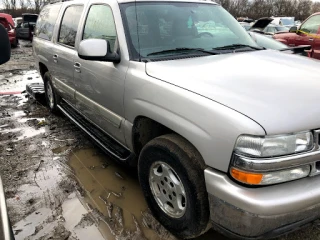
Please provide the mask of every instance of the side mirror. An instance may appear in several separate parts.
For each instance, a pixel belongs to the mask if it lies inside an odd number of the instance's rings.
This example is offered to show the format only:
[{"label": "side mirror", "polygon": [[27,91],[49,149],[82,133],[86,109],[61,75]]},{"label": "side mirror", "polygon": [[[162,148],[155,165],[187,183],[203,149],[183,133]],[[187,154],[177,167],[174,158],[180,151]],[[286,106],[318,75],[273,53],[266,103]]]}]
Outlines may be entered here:
[{"label": "side mirror", "polygon": [[102,61],[119,63],[120,62],[120,58],[119,54],[110,52],[110,45],[109,41],[100,39],[87,39],[82,41],[81,41],[79,46],[78,55],[81,59],[95,61]]},{"label": "side mirror", "polygon": [[294,26],[290,28],[289,31],[291,33],[297,33],[298,29],[296,26]]},{"label": "side mirror", "polygon": [[10,60],[11,52],[11,47],[7,31],[3,26],[4,25],[0,24],[0,60],[0,65],[4,63],[5,63]]}]

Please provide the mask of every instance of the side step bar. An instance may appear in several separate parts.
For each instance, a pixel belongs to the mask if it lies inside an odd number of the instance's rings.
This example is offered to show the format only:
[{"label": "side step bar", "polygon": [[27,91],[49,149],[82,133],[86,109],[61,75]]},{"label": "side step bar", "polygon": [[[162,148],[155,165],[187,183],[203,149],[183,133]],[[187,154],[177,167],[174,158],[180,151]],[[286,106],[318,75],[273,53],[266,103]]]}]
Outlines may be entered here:
[{"label": "side step bar", "polygon": [[62,101],[58,106],[59,110],[81,129],[101,148],[108,154],[109,154],[121,161],[127,161],[131,159],[134,155],[129,150],[125,148],[112,138],[96,127],[87,120],[82,116],[72,107],[66,102]]}]

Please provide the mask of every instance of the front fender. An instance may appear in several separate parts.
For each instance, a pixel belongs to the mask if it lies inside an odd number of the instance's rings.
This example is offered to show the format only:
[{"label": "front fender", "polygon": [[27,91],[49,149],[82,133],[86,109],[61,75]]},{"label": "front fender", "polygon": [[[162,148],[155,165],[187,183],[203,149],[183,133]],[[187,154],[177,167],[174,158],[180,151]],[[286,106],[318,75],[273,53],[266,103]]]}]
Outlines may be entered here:
[{"label": "front fender", "polygon": [[[167,127],[185,138],[195,146],[202,156],[206,164],[221,171],[227,172],[236,139],[241,134],[245,134],[265,135],[265,131],[259,124],[240,113],[221,104],[189,91],[146,75],[145,70],[144,63],[132,62],[128,72],[125,84],[125,96],[124,100],[125,108],[125,117],[128,122],[133,123],[136,118],[140,116],[145,116]],[[132,144],[127,145],[132,146]]]}]

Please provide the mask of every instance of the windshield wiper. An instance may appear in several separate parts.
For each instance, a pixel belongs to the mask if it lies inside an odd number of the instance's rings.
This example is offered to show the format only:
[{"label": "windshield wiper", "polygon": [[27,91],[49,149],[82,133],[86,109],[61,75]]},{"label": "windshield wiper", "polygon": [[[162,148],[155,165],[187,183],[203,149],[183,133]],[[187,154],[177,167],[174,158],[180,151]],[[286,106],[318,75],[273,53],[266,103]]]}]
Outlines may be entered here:
[{"label": "windshield wiper", "polygon": [[207,54],[214,55],[219,54],[219,52],[205,50],[201,48],[173,48],[175,49],[161,50],[163,51],[154,52],[147,54],[147,56],[156,55],[164,54],[169,53],[173,53],[177,52],[179,53],[187,51],[207,53]]},{"label": "windshield wiper", "polygon": [[265,48],[250,46],[252,45],[240,44],[230,44],[232,45],[228,45],[220,47],[213,48],[213,50],[233,50],[241,48],[250,48],[256,50],[262,50]]}]

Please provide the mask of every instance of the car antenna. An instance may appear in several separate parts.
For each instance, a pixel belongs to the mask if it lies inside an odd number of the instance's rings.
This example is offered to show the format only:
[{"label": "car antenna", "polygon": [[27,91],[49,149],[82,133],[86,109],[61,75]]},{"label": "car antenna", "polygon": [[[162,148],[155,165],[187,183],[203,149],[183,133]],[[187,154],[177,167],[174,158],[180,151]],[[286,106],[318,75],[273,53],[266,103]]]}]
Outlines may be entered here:
[{"label": "car antenna", "polygon": [[141,62],[140,47],[139,31],[138,20],[137,7],[137,3],[136,5],[137,0],[135,0],[135,6],[136,18],[137,32],[138,44],[138,48],[139,62]]}]

